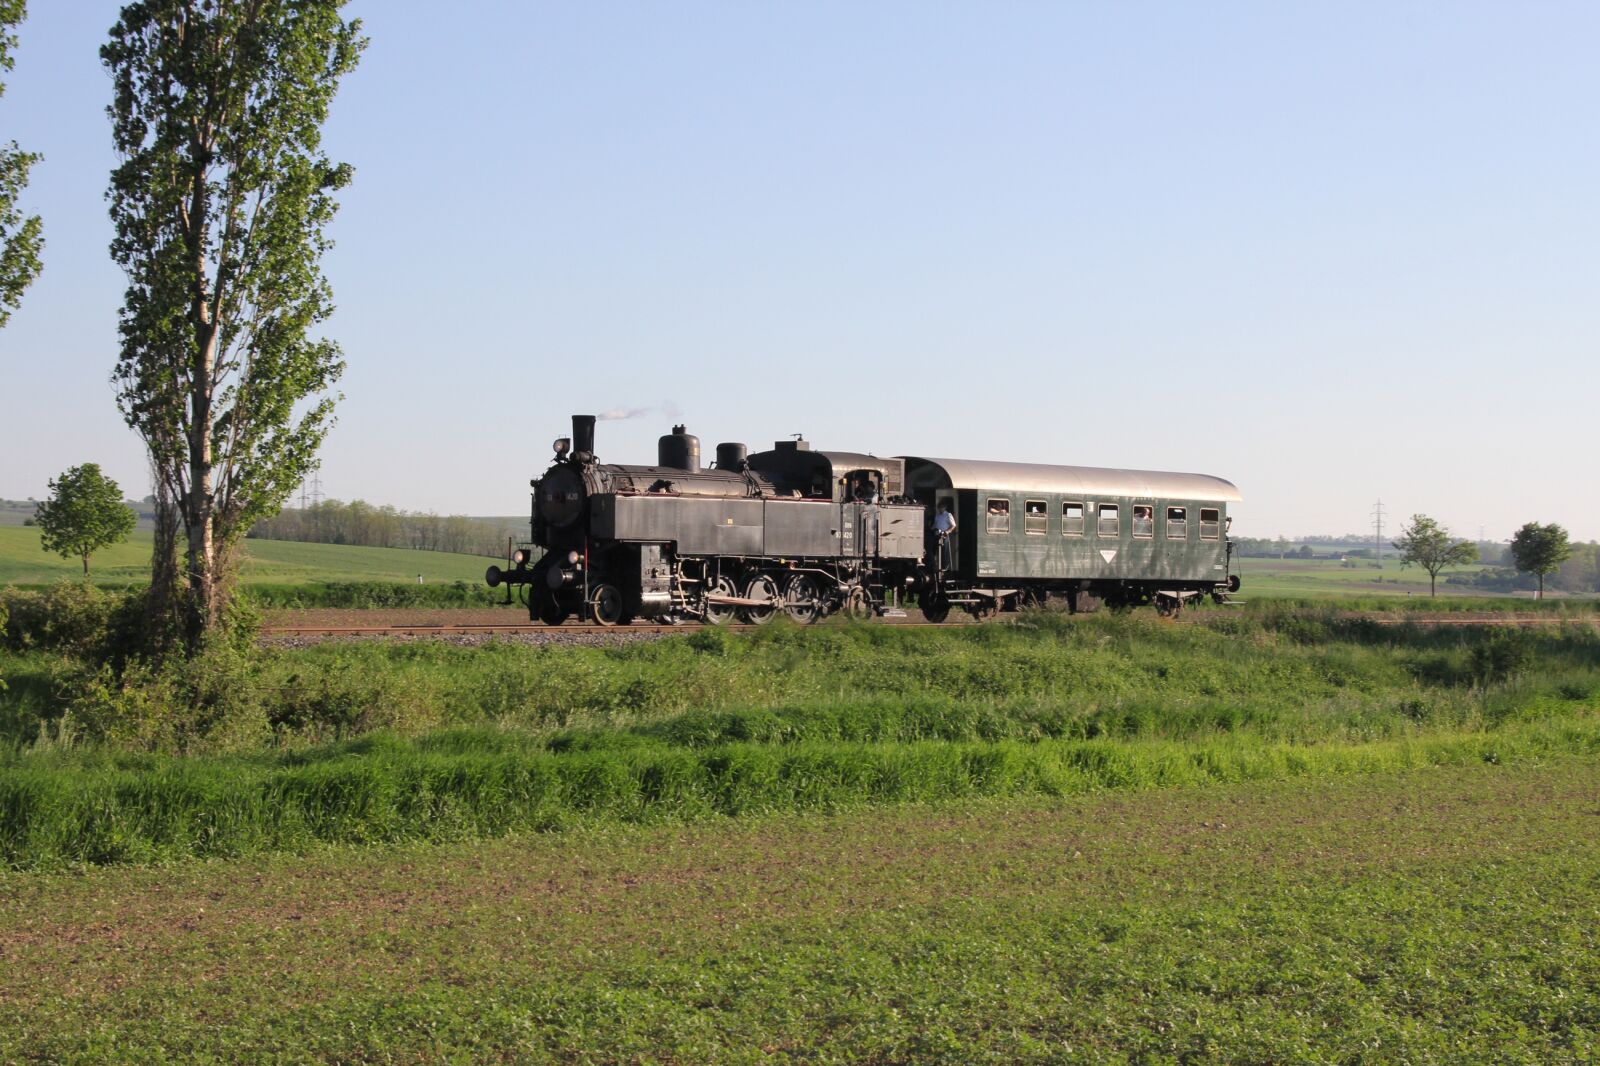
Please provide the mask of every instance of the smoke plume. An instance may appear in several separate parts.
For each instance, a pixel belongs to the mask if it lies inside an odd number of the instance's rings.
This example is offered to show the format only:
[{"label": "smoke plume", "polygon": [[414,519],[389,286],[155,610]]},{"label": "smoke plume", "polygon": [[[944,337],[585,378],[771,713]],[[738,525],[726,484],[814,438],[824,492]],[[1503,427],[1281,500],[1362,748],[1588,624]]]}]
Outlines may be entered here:
[{"label": "smoke plume", "polygon": [[634,408],[615,408],[602,411],[596,416],[599,421],[624,421],[656,414],[662,414],[669,418],[678,418],[680,414],[679,410],[675,404],[669,402],[657,405]]}]

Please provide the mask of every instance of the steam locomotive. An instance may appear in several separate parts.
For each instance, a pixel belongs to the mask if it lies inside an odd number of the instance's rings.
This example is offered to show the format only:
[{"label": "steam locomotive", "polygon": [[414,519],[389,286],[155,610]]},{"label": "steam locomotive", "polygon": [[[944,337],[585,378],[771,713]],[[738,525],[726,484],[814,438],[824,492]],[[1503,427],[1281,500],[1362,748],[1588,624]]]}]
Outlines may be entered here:
[{"label": "steam locomotive", "polygon": [[486,583],[516,589],[533,618],[554,626],[574,616],[610,627],[635,620],[765,623],[782,613],[804,624],[839,611],[860,619],[892,612],[913,596],[929,621],[942,622],[957,608],[979,616],[1052,603],[1071,611],[1150,604],[1172,613],[1197,596],[1223,598],[1240,587],[1231,565],[1228,506],[1242,499],[1230,481],[1204,475],[813,450],[805,439],[777,441],[771,450],[751,454],[742,443],[718,443],[711,467],[701,467],[700,441],[680,424],[660,438],[654,466],[600,464],[594,451],[595,416],[576,415],[570,438],[556,439],[550,469],[532,482],[531,545],[514,553],[509,570],[490,566]]}]

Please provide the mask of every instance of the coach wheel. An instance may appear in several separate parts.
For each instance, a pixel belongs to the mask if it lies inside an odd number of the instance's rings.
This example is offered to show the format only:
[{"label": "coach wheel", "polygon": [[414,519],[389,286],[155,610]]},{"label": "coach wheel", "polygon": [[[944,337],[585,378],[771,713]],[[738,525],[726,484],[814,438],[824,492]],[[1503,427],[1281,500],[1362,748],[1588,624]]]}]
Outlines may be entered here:
[{"label": "coach wheel", "polygon": [[820,617],[822,607],[822,599],[819,586],[815,578],[806,574],[796,574],[789,577],[785,585],[784,594],[784,609],[793,620],[801,624],[812,624]]},{"label": "coach wheel", "polygon": [[846,614],[851,618],[858,620],[864,620],[871,617],[872,609],[865,590],[858,585],[849,589],[845,596],[844,609]]},{"label": "coach wheel", "polygon": [[938,624],[945,622],[949,615],[951,607],[948,597],[942,594],[932,594],[922,605],[922,612],[925,618],[929,623]]},{"label": "coach wheel", "polygon": [[614,626],[622,622],[624,615],[624,600],[621,590],[613,584],[606,582],[595,585],[591,590],[588,608],[589,615],[594,623],[604,626]]},{"label": "coach wheel", "polygon": [[705,621],[718,625],[729,623],[735,616],[738,608],[732,604],[711,602],[710,596],[737,598],[737,590],[732,580],[725,576],[717,576],[707,582],[706,588],[707,600],[705,607]]},{"label": "coach wheel", "polygon": [[757,574],[748,580],[743,591],[743,598],[763,602],[765,606],[745,606],[740,609],[741,617],[750,624],[763,625],[770,621],[776,616],[778,608],[782,602],[776,583],[771,577],[761,574]]}]

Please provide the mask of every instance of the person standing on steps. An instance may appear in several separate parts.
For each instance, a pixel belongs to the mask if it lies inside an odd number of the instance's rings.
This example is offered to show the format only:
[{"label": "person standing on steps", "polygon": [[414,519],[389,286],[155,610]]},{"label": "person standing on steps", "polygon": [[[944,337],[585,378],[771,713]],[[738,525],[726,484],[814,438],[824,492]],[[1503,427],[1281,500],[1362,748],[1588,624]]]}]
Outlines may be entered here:
[{"label": "person standing on steps", "polygon": [[952,568],[950,537],[958,526],[947,501],[940,501],[937,506],[931,525],[938,538],[937,547],[937,568],[942,571]]}]

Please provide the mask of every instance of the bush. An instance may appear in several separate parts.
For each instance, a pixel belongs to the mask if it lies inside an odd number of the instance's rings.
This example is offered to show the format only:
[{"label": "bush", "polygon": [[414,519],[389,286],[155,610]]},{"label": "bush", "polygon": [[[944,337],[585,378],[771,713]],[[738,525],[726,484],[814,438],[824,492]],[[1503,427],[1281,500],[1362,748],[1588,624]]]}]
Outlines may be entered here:
[{"label": "bush", "polygon": [[402,686],[393,674],[362,669],[350,662],[336,661],[318,668],[295,671],[276,685],[266,709],[266,719],[279,743],[292,737],[320,742],[345,738],[401,725],[418,728],[416,708],[405,708],[402,698]]},{"label": "bush", "polygon": [[1532,659],[1533,651],[1528,638],[1522,631],[1496,631],[1487,639],[1473,647],[1469,654],[1470,668],[1475,681],[1482,686],[1504,682],[1523,671]]},{"label": "bush", "polygon": [[486,585],[461,581],[444,584],[414,584],[395,582],[367,581],[285,585],[248,585],[241,590],[242,596],[256,606],[266,608],[295,608],[384,609],[415,607],[487,607],[503,603],[504,590],[491,590]]},{"label": "bush", "polygon": [[259,664],[226,643],[219,643],[190,658],[174,656],[158,667],[134,660],[118,672],[107,663],[96,668],[85,667],[62,684],[67,701],[65,716],[83,736],[100,745],[156,751],[203,752],[246,750],[266,744],[271,736]]},{"label": "bush", "polygon": [[112,613],[122,600],[121,594],[104,592],[87,583],[64,581],[44,591],[0,590],[0,612],[7,616],[3,630],[4,646],[13,651],[46,650],[98,659],[102,657],[108,643]]}]

